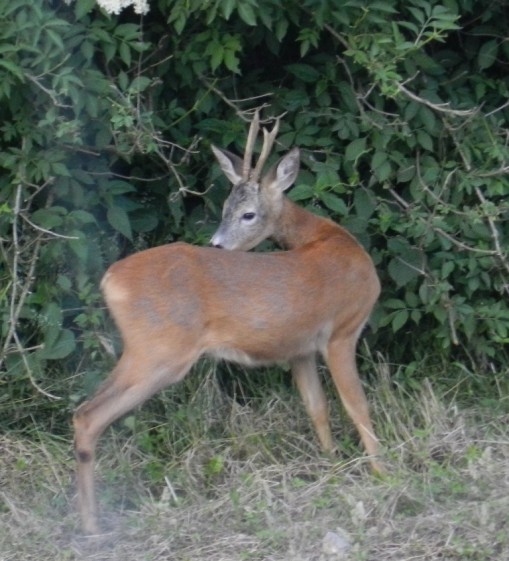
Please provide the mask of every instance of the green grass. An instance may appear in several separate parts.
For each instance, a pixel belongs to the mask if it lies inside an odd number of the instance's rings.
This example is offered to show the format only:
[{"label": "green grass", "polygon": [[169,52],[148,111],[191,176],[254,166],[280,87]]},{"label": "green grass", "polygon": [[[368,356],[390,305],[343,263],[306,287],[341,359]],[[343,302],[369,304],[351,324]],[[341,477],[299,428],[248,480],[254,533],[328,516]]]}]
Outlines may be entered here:
[{"label": "green grass", "polygon": [[[485,561],[509,559],[509,416],[502,397],[498,408],[472,407],[462,408],[448,395],[439,395],[428,382],[413,394],[391,384],[385,368],[378,368],[379,375],[369,394],[377,429],[383,441],[389,474],[381,479],[371,475],[359,449],[356,434],[333,395],[331,401],[334,430],[341,451],[336,460],[322,456],[296,393],[287,387],[242,405],[226,396],[212,375],[204,375],[198,387],[184,386],[168,391],[163,397],[120,422],[103,436],[98,456],[97,476],[104,534],[93,538],[81,537],[75,507],[74,462],[70,440],[35,431],[28,435],[10,433],[0,437],[0,561],[136,560],[223,561],[329,561],[340,559],[355,561]],[[347,537],[351,547],[347,557],[323,552],[323,540],[328,531]]]}]

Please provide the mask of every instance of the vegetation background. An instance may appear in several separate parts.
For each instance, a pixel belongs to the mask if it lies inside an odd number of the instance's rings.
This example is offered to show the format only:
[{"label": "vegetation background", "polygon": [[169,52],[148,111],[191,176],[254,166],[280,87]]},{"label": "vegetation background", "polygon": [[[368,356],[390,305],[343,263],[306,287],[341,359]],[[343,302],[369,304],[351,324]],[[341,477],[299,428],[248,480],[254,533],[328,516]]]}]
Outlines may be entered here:
[{"label": "vegetation background", "polygon": [[[73,498],[69,415],[109,371],[118,345],[97,286],[108,264],[130,253],[177,240],[204,245],[216,227],[228,187],[211,159],[210,143],[241,152],[252,108],[263,105],[265,117],[285,114],[276,151],[280,154],[297,144],[303,152],[301,175],[289,196],[307,208],[342,223],[360,239],[375,260],[384,291],[358,351],[379,428],[400,479],[364,487],[354,477],[367,477],[357,464],[340,477],[337,464],[319,458],[307,423],[301,418],[285,373],[274,369],[251,375],[205,364],[184,383],[153,400],[140,414],[128,416],[108,438],[110,457],[99,472],[112,490],[111,511],[136,508],[153,496],[170,511],[193,519],[195,497],[229,497],[216,508],[239,519],[240,548],[230,558],[311,559],[296,528],[284,544],[267,530],[280,516],[305,522],[323,512],[342,520],[331,504],[339,479],[349,489],[352,515],[343,521],[357,541],[352,554],[361,559],[404,559],[381,545],[396,540],[393,525],[373,531],[365,521],[425,512],[442,493],[453,490],[450,505],[431,534],[441,539],[420,556],[426,559],[502,559],[508,547],[507,527],[489,526],[496,513],[505,511],[495,486],[509,486],[506,421],[509,360],[509,38],[509,5],[503,0],[414,0],[398,1],[154,0],[143,17],[130,8],[112,16],[91,0],[0,0],[0,418],[4,492],[0,492],[5,559],[44,558],[19,540],[15,528],[33,509],[15,493],[26,492],[45,506],[31,522],[32,542],[40,542],[41,520],[51,512],[65,513]],[[442,537],[451,515],[471,511],[455,502],[462,496],[481,519],[464,523],[471,529],[482,528],[488,542],[468,539],[452,550],[458,532]],[[342,460],[359,457],[354,435],[340,425]],[[225,549],[192,553],[183,548],[179,559],[229,559]],[[75,523],[73,518],[50,539],[69,559],[85,553],[62,546],[62,537]],[[297,511],[278,511],[271,484],[289,482],[280,504],[295,503]],[[139,458],[141,482],[126,476]],[[480,490],[471,482],[483,472],[487,487]],[[197,532],[211,543],[197,516]],[[128,437],[129,451],[114,439]],[[298,502],[307,493],[314,498],[304,506]],[[225,524],[215,517],[215,536]],[[166,558],[163,550],[146,558]],[[168,474],[179,480],[176,492]],[[58,559],[51,546],[46,558]],[[243,494],[246,480],[256,482]],[[129,478],[120,492],[118,479]],[[369,487],[373,506],[363,494]],[[255,488],[258,499],[247,504]]]}]

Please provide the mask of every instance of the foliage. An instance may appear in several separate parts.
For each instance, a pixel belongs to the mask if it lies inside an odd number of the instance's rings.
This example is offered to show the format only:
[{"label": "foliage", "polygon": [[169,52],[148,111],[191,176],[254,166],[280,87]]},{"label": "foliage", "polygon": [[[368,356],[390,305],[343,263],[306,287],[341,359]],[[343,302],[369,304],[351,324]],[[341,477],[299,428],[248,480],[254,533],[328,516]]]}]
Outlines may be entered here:
[{"label": "foliage", "polygon": [[0,0],[0,117],[0,247],[1,381],[4,402],[28,402],[39,394],[63,394],[62,384],[76,372],[87,373],[73,380],[70,396],[77,401],[95,382],[108,363],[104,333],[110,331],[98,291],[99,278],[109,263],[132,251],[178,239],[204,244],[214,227],[227,186],[221,181],[210,189],[219,176],[208,152],[209,141],[241,151],[250,109],[265,103],[267,116],[286,113],[279,142],[280,152],[298,144],[303,150],[303,170],[291,197],[309,208],[343,223],[369,248],[383,280],[384,292],[372,322],[371,344],[395,363],[407,366],[401,372],[410,380],[429,373],[417,371],[453,361],[465,370],[480,368],[492,375],[507,368],[509,331],[508,185],[509,157],[507,140],[509,43],[505,39],[509,15],[504,4],[469,0],[302,2],[277,3],[272,0],[165,0],[150,3],[150,12],[142,19],[129,10],[118,16],[105,15],[91,0],[78,0],[69,6],[59,1]]}]

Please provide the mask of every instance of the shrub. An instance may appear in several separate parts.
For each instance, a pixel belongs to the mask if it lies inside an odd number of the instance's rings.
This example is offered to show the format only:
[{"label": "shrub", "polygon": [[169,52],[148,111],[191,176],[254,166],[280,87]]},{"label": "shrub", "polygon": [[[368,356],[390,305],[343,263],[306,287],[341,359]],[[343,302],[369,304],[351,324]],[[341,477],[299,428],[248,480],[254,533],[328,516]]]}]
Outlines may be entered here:
[{"label": "shrub", "polygon": [[210,158],[209,141],[241,151],[250,109],[265,103],[267,116],[285,113],[278,151],[299,144],[303,153],[302,173],[290,197],[315,211],[342,222],[367,246],[377,265],[385,289],[373,319],[369,342],[393,363],[405,365],[410,380],[429,374],[429,368],[450,362],[491,375],[507,369],[509,266],[507,105],[509,44],[504,40],[508,16],[502,3],[459,1],[363,2],[287,2],[283,7],[268,0],[198,2],[179,0],[152,2],[144,19],[130,11],[110,17],[88,0],[78,0],[70,5],[56,1],[0,0],[0,116],[0,217],[1,269],[0,313],[2,317],[1,376],[8,400],[25,400],[39,394],[62,394],[71,372],[86,371],[72,386],[72,397],[78,400],[106,366],[103,332],[107,329],[97,281],[109,263],[135,250],[178,239],[204,244],[213,229],[227,190]]}]

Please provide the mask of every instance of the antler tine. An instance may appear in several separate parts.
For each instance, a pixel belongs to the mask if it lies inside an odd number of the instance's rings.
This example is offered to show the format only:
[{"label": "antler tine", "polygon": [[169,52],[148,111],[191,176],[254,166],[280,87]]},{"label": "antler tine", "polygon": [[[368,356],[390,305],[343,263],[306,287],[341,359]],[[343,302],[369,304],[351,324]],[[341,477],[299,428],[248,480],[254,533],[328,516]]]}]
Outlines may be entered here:
[{"label": "antler tine", "polygon": [[273,128],[270,132],[264,128],[263,130],[264,138],[262,150],[259,158],[255,168],[252,173],[251,178],[256,181],[259,179],[261,172],[272,149],[276,137],[278,133],[280,120],[278,117],[275,124]]},{"label": "antler tine", "polygon": [[255,142],[259,132],[259,122],[260,124],[259,112],[260,111],[256,110],[252,121],[250,127],[247,140],[246,145],[243,162],[242,173],[243,179],[247,181],[251,172],[252,158]]}]

